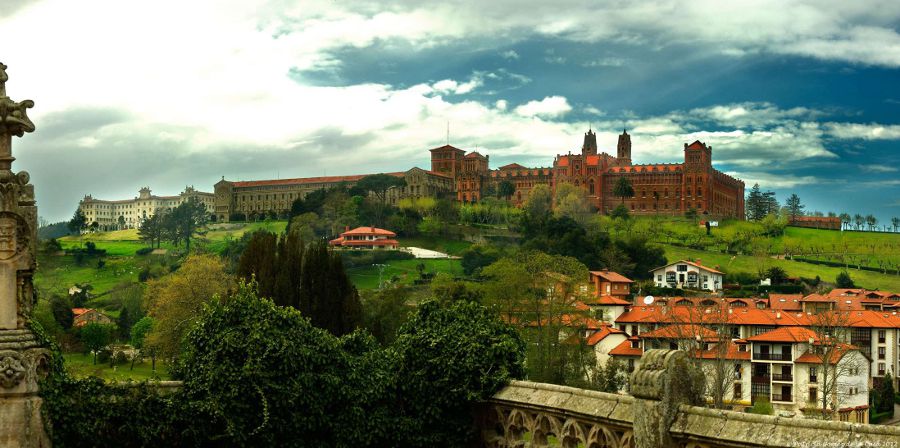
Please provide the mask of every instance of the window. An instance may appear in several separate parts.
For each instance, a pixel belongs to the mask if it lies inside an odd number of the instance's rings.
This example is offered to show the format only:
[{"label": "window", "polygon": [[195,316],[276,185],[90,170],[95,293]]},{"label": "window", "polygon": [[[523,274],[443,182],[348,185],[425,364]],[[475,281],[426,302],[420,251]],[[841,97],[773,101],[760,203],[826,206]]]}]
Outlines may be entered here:
[{"label": "window", "polygon": [[[739,364],[735,364],[734,367],[735,379],[741,379],[741,370],[742,372],[741,365]],[[736,394],[736,397],[740,395],[738,394]]]},{"label": "window", "polygon": [[878,343],[883,344],[885,343],[886,334],[886,330],[878,330]]},{"label": "window", "polygon": [[657,277],[657,281],[661,282],[663,278],[664,277],[660,274],[659,274],[655,277]]},{"label": "window", "polygon": [[879,347],[878,350],[878,359],[885,359],[885,347]]},{"label": "window", "polygon": [[885,374],[885,363],[878,363],[878,376],[884,376]]},{"label": "window", "polygon": [[817,381],[817,368],[815,367],[810,367],[809,370],[809,382],[812,383],[816,383]]},{"label": "window", "polygon": [[677,265],[677,271],[680,272],[686,272],[687,270],[687,265]]},{"label": "window", "polygon": [[743,399],[742,390],[742,384],[740,383],[735,383],[733,387],[734,387],[733,395],[733,399],[738,400],[739,400]]},{"label": "window", "polygon": [[809,402],[813,403],[817,402],[817,388],[810,388],[809,391]]}]

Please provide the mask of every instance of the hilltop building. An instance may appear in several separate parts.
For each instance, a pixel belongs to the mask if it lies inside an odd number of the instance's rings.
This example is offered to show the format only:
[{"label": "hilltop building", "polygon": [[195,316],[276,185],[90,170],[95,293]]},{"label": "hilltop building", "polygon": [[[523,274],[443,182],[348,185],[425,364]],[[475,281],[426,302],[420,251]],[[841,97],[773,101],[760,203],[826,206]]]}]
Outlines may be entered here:
[{"label": "hilltop building", "polygon": [[[512,182],[515,187],[513,202],[519,205],[526,197],[534,185],[545,184],[555,190],[556,186],[567,183],[583,188],[592,205],[602,213],[610,213],[618,204],[623,204],[634,214],[682,215],[691,210],[716,217],[744,219],[744,183],[713,168],[712,163],[712,148],[699,141],[684,145],[684,163],[636,165],[632,164],[632,137],[625,131],[619,136],[615,156],[599,151],[595,133],[590,129],[585,135],[580,152],[555,156],[552,168],[528,168],[518,164],[509,164],[494,170],[489,169],[489,157],[476,152],[467,153],[461,149],[448,145],[431,149],[432,171],[446,174],[455,180],[456,199],[462,202],[475,202],[481,200],[488,191],[497,191],[499,184],[504,181]],[[620,198],[615,195],[614,188],[620,177],[628,178],[635,192],[633,197]]]},{"label": "hilltop building", "polygon": [[[351,187],[367,175],[319,177],[247,181],[229,181],[224,178],[214,185],[215,197],[214,213],[219,221],[244,220],[255,220],[262,217],[281,217],[286,215],[290,210],[294,200],[303,198],[313,191],[341,186]],[[387,199],[389,203],[395,205],[400,199],[412,197],[439,197],[453,193],[453,179],[445,174],[427,171],[416,167],[404,172],[394,172],[385,174],[405,179],[406,187],[393,188],[389,191]]]},{"label": "hilltop building", "polygon": [[396,250],[399,244],[396,238],[396,233],[388,230],[372,227],[359,227],[351,230],[347,229],[337,238],[329,241],[329,245],[341,248],[359,250]]},{"label": "hilltop building", "polygon": [[685,260],[681,260],[670,264],[656,268],[651,271],[654,282],[657,287],[684,288],[698,290],[705,290],[716,292],[722,289],[724,273],[710,267],[704,266],[697,262],[693,262]]},{"label": "hilltop building", "polygon": [[143,220],[153,216],[157,210],[169,210],[194,197],[203,204],[212,217],[214,206],[214,197],[212,193],[203,192],[195,190],[193,186],[188,186],[181,194],[172,196],[157,196],[152,194],[149,187],[144,187],[139,190],[139,195],[133,199],[117,200],[104,200],[94,198],[87,194],[79,204],[79,208],[86,217],[89,225],[96,222],[102,231],[138,228]]}]

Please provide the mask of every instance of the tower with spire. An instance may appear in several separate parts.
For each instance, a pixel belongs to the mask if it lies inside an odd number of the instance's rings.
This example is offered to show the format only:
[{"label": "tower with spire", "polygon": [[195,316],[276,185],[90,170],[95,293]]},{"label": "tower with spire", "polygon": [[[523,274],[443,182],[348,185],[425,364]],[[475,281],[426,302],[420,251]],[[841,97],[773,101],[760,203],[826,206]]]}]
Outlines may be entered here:
[{"label": "tower with spire", "polygon": [[584,134],[584,142],[582,148],[582,153],[584,156],[593,155],[597,155],[598,149],[596,135],[589,126],[589,131]]},{"label": "tower with spire", "polygon": [[624,165],[629,166],[632,164],[631,155],[631,141],[630,136],[627,132],[627,130],[623,129],[623,133],[618,137],[617,150],[617,156],[620,165]]}]

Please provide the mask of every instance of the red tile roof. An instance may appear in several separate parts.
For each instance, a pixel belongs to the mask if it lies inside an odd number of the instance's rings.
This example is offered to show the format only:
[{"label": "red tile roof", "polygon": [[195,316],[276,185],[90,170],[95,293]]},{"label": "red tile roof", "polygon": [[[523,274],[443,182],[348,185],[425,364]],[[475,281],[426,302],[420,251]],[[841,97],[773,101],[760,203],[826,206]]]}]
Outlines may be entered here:
[{"label": "red tile roof", "polygon": [[599,330],[595,332],[586,340],[586,344],[590,346],[594,346],[601,341],[607,337],[614,334],[618,334],[625,335],[626,333],[618,329],[611,326],[605,326]]},{"label": "red tile roof", "polygon": [[768,305],[769,303],[769,308],[779,310],[794,310],[798,311],[802,310],[802,306],[799,301],[803,298],[802,294],[769,294]]},{"label": "red tile roof", "polygon": [[677,325],[670,325],[664,326],[652,331],[641,333],[639,337],[645,339],[693,339],[699,335],[705,340],[715,339],[719,336],[715,331],[699,325],[689,324],[679,324]]},{"label": "red tile roof", "polygon": [[597,276],[605,280],[610,282],[627,283],[633,283],[633,281],[622,275],[615,272],[609,271],[590,271],[591,276]]},{"label": "red tile roof", "polygon": [[465,158],[485,158],[484,156],[477,152],[474,151],[470,153],[466,155],[465,154]]},{"label": "red tile roof", "polygon": [[687,149],[705,149],[707,146],[703,143],[698,140],[694,140],[696,141],[694,142],[689,145],[687,145]]},{"label": "red tile roof", "polygon": [[611,350],[610,349],[609,355],[614,356],[633,356],[638,357],[642,356],[643,352],[642,348],[632,348],[631,346],[632,340],[635,340],[636,338],[627,339]]},{"label": "red tile roof", "polygon": [[[238,181],[232,182],[234,187],[251,187],[277,185],[295,185],[315,183],[329,183],[352,182],[356,182],[369,175],[350,175],[346,176],[327,176],[319,177],[299,178],[251,181]],[[393,172],[385,174],[397,177],[402,177],[406,174],[403,172]]]},{"label": "red tile roof", "polygon": [[499,170],[506,170],[517,169],[515,170],[524,169],[529,169],[517,163],[512,163],[499,167]]},{"label": "red tile roof", "polygon": [[811,339],[817,339],[815,332],[809,329],[801,327],[781,327],[771,331],[747,338],[748,341],[755,342],[807,342]]},{"label": "red tile roof", "polygon": [[94,311],[94,309],[88,308],[72,308],[72,312],[75,317],[77,317],[88,312],[93,311]]},{"label": "red tile roof", "polygon": [[[737,344],[729,342],[728,343],[727,349],[724,355],[724,359],[739,360],[751,360],[751,353],[749,350],[741,351],[740,346],[745,344]],[[716,348],[713,348],[709,350],[695,350],[693,354],[694,357],[704,359],[719,359],[720,354]]]},{"label": "red tile roof", "polygon": [[432,151],[447,150],[451,150],[461,152],[465,152],[461,149],[460,149],[448,144],[449,145],[445,145],[438,147],[430,149],[429,151],[434,152]]},{"label": "red tile roof", "polygon": [[603,295],[593,299],[589,299],[585,302],[589,305],[601,305],[612,306],[616,305],[623,306],[628,306],[632,304],[631,302],[626,300],[622,299],[616,297]]},{"label": "red tile roof", "polygon": [[361,235],[365,236],[369,235],[380,236],[395,237],[396,233],[388,230],[367,226],[363,227],[358,227],[354,229],[341,233],[341,236]]},{"label": "red tile roof", "polygon": [[[858,348],[846,344],[842,344],[831,352],[831,359],[830,364],[836,364],[847,353]],[[807,351],[793,362],[797,363],[820,364],[822,363],[822,355],[811,351]]]},{"label": "red tile roof", "polygon": [[817,294],[810,294],[799,301],[802,302],[812,302],[831,303],[835,302],[835,299],[830,297],[824,296]]}]

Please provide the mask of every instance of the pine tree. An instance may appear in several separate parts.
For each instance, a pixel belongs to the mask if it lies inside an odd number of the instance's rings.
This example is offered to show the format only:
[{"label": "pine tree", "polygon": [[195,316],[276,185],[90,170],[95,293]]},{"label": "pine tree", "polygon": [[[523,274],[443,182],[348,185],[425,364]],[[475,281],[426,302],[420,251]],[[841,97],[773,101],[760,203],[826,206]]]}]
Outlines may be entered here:
[{"label": "pine tree", "polygon": [[804,213],[803,210],[805,206],[801,204],[800,198],[796,194],[792,194],[786,201],[786,206],[791,219],[792,220],[799,216],[803,216]]}]

